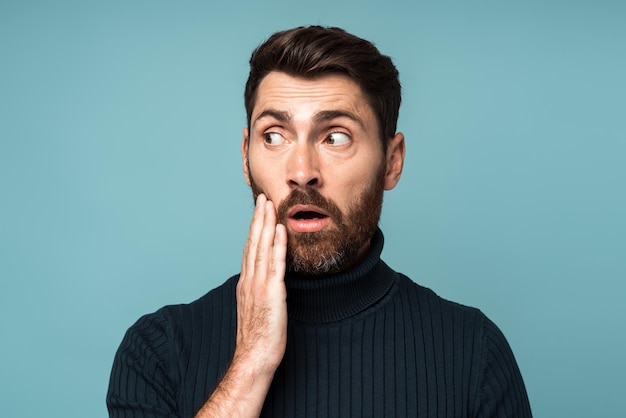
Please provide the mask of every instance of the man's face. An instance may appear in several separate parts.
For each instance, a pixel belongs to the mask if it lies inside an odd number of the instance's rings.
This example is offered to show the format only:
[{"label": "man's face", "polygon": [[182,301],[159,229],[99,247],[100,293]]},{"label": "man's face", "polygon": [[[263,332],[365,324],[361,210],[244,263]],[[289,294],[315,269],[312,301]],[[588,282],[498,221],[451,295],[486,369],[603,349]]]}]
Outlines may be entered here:
[{"label": "man's face", "polygon": [[[359,86],[345,76],[331,75],[312,80],[297,78],[278,72],[271,72],[260,83],[250,122],[250,133],[245,129],[242,150],[246,179],[255,196],[262,192],[277,205],[278,222],[285,225],[288,235],[287,261],[290,270],[313,275],[343,270],[358,261],[367,249],[378,222],[381,210],[383,190],[392,188],[399,178],[402,162],[397,163],[398,146],[404,156],[403,139],[399,133],[389,144],[387,155],[383,153],[378,122]],[[390,161],[398,173],[391,173]]]}]

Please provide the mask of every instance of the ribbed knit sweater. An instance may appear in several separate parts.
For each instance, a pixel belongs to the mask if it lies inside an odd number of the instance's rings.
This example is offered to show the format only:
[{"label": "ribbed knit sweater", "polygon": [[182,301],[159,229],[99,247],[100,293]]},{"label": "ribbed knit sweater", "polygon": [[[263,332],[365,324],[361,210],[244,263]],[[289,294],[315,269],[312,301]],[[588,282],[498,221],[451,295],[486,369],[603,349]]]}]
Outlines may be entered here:
[{"label": "ribbed knit sweater", "polygon": [[[498,328],[478,310],[448,301],[389,268],[380,258],[383,245],[382,233],[378,230],[367,256],[360,264],[343,273],[315,279],[287,275],[288,337],[286,352],[267,395],[262,417],[531,417],[531,412],[526,392],[517,364],[506,340]],[[235,347],[236,319],[235,287],[239,276],[233,276],[222,285],[191,304],[168,306],[143,317],[128,330],[115,357],[107,399],[110,417],[193,417],[210,395],[227,369]]]}]

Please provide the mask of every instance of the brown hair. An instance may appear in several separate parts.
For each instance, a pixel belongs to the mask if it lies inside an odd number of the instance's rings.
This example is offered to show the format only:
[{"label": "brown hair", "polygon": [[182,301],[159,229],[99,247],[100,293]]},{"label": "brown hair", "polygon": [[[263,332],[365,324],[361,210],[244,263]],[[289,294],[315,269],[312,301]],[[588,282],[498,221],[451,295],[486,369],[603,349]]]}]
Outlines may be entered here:
[{"label": "brown hair", "polygon": [[[360,86],[379,121],[381,139],[390,139],[395,135],[401,98],[401,88],[397,70],[388,56],[382,55],[372,43],[351,34],[339,28],[332,27],[308,26],[277,32],[253,51],[250,61],[250,72],[246,85],[244,95],[248,126],[249,127],[259,85],[263,78],[272,71],[279,71],[294,76],[311,79],[330,74],[342,74],[349,77]],[[387,141],[382,141],[385,148]]]}]

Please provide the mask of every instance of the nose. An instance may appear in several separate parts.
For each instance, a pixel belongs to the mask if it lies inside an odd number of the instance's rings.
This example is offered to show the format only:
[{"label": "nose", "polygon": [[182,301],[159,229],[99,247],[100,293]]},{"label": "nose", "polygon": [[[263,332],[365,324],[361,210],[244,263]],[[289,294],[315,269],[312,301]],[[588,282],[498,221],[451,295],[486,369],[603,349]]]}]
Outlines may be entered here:
[{"label": "nose", "polygon": [[289,156],[287,171],[288,170],[287,180],[289,185],[292,189],[300,188],[304,189],[310,187],[321,187],[321,174],[319,164],[319,158],[313,144],[306,142],[296,143]]}]

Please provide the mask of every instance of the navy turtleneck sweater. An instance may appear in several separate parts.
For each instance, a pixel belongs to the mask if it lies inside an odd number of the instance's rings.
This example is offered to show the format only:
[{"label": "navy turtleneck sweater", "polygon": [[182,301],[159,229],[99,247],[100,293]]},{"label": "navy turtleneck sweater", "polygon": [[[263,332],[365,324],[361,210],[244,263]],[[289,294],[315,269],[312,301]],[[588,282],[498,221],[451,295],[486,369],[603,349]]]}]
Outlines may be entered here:
[{"label": "navy turtleneck sweater", "polygon": [[[266,398],[262,417],[530,417],[531,413],[526,391],[513,354],[500,330],[478,310],[447,301],[392,270],[380,259],[383,243],[382,233],[377,231],[367,256],[360,264],[345,272],[322,278],[305,278],[288,275],[285,279],[288,297],[288,340],[285,355]],[[128,330],[116,355],[111,375],[107,403],[111,417],[193,417],[210,395],[229,365],[235,346],[236,320],[235,287],[239,276],[234,276],[222,285],[191,304],[168,306],[143,317]]]}]

